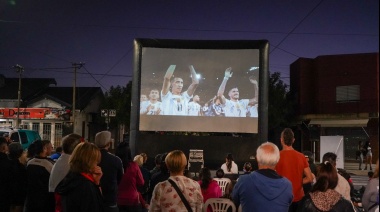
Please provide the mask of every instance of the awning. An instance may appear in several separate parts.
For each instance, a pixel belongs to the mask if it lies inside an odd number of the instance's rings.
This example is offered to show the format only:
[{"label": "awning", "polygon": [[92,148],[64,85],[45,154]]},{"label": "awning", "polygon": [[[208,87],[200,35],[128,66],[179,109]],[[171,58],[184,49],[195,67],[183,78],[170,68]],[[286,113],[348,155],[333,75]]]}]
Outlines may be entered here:
[{"label": "awning", "polygon": [[319,125],[322,127],[367,127],[367,122],[368,124],[369,119],[315,119],[310,121],[309,125]]}]

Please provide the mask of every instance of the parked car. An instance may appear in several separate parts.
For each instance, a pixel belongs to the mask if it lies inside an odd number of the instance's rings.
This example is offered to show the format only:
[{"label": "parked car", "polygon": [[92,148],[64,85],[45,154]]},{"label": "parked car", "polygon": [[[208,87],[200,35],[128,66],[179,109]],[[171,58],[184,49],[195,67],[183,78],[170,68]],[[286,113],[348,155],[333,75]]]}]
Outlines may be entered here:
[{"label": "parked car", "polygon": [[0,136],[3,136],[4,133],[8,133],[10,135],[10,139],[14,142],[18,142],[22,145],[23,149],[27,149],[31,143],[35,141],[36,140],[40,140],[41,138],[37,131],[33,131],[35,130],[22,129],[2,128],[0,128]]}]

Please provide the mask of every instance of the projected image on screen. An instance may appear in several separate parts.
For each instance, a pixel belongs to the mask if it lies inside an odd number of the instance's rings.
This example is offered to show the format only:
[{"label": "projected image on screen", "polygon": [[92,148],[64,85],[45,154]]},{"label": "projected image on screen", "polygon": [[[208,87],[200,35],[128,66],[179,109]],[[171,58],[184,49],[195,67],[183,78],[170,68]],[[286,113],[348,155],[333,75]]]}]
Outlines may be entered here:
[{"label": "projected image on screen", "polygon": [[186,131],[209,132],[232,132],[257,133],[259,94],[259,49],[180,49],[143,47],[141,62],[140,119],[139,127],[141,131]]}]

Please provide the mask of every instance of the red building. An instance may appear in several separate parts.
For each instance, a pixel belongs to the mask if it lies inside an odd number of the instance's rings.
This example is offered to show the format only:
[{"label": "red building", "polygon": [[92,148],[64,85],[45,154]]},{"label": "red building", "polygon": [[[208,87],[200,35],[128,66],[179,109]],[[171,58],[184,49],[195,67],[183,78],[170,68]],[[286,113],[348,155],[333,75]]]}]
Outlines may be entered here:
[{"label": "red building", "polygon": [[316,142],[316,159],[318,159],[318,148],[319,136],[344,135],[345,150],[345,159],[355,159],[355,153],[359,141],[371,140],[374,163],[378,157],[379,103],[379,53],[364,53],[362,54],[330,55],[319,56],[313,59],[307,58],[300,58],[290,65],[290,90],[296,102],[297,108],[297,116],[304,127],[300,127],[302,134],[302,150],[312,150]]}]

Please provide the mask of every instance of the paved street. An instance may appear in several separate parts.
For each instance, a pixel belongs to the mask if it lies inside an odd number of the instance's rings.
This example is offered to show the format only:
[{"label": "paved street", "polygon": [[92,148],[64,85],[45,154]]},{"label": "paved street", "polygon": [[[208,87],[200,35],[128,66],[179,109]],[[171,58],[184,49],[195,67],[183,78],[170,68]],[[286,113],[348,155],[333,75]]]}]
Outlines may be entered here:
[{"label": "paved street", "polygon": [[[350,173],[355,189],[359,189],[362,186],[366,186],[368,182],[369,177],[368,179],[369,166],[367,170],[359,170],[358,167],[358,162],[345,162],[345,170],[349,173]],[[377,164],[372,164],[373,172]],[[362,165],[362,168],[364,168],[364,165]]]}]

